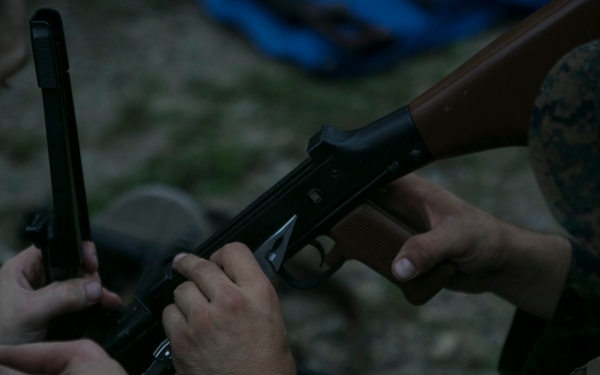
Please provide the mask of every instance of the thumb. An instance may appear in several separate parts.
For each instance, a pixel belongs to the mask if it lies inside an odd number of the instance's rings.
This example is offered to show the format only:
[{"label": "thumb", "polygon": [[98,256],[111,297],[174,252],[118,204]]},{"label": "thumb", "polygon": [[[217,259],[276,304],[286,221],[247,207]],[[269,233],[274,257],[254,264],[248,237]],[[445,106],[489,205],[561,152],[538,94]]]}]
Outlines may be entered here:
[{"label": "thumb", "polygon": [[438,238],[438,234],[436,230],[413,236],[407,240],[394,260],[392,266],[392,272],[395,278],[401,281],[408,281],[432,269],[440,262],[447,258],[451,249],[447,246],[448,242],[443,242]]},{"label": "thumb", "polygon": [[31,307],[29,311],[32,319],[41,325],[45,325],[49,321],[57,317],[67,313],[79,311],[100,301],[103,294],[102,287],[98,281],[78,278],[64,281],[55,282],[36,291],[32,300],[36,302],[30,304]]}]

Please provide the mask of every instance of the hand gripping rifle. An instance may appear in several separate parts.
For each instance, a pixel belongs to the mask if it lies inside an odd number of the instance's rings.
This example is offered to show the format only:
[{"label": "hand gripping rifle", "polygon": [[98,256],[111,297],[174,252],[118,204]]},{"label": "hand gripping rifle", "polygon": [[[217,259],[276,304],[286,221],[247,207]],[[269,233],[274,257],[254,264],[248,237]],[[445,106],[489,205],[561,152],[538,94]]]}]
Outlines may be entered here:
[{"label": "hand gripping rifle", "polygon": [[[341,249],[344,258],[358,260],[398,285],[411,303],[422,304],[437,293],[457,271],[451,263],[441,263],[429,272],[408,283],[398,283],[391,275],[391,263],[402,244],[414,231],[405,227],[383,207],[368,201],[368,194],[380,186],[437,160],[499,147],[527,146],[529,124],[534,100],[546,74],[560,57],[577,46],[600,37],[600,2],[593,0],[554,0],[497,39],[443,80],[402,108],[360,129],[343,132],[327,125],[311,138],[308,147],[308,158],[238,215],[227,225],[195,249],[194,254],[207,258],[226,243],[238,241],[248,245],[269,277],[279,274],[296,286],[304,286],[284,269],[285,262],[323,235],[330,236]],[[138,290],[132,303],[116,313],[108,313],[100,320],[88,322],[83,334],[96,340],[131,373],[161,374],[171,371],[169,347],[161,325],[162,310],[173,301],[173,291],[183,281],[168,262],[142,290]],[[316,282],[321,282],[341,266],[341,262],[326,270]]]}]

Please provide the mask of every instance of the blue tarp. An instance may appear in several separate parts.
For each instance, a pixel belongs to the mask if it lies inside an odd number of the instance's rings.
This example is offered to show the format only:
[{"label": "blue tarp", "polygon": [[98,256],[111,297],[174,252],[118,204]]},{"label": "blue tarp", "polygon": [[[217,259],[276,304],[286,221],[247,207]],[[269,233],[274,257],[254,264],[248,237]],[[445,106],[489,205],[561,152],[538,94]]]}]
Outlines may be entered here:
[{"label": "blue tarp", "polygon": [[[310,72],[327,75],[350,76],[377,71],[386,67],[402,58],[422,51],[431,49],[467,36],[479,31],[517,11],[524,15],[544,5],[548,0],[277,0],[283,2],[303,2],[313,8],[341,4],[352,17],[383,31],[391,37],[391,42],[367,53],[350,49],[310,25],[287,18],[259,0],[197,0],[211,17],[240,31],[263,53],[274,58],[294,63]],[[351,34],[353,30],[341,30]]]}]

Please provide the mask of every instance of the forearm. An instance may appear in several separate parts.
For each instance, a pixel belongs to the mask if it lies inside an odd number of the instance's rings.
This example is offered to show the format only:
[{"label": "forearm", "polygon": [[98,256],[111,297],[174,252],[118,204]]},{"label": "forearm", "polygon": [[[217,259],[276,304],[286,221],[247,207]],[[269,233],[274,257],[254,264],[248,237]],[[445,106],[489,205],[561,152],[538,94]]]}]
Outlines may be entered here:
[{"label": "forearm", "polygon": [[565,238],[558,235],[538,233],[506,224],[502,224],[502,240],[500,245],[507,254],[506,260],[504,265],[494,278],[490,286],[490,291],[512,303],[517,307],[535,316],[548,320],[552,317],[564,287],[568,272],[571,259],[571,243]]}]

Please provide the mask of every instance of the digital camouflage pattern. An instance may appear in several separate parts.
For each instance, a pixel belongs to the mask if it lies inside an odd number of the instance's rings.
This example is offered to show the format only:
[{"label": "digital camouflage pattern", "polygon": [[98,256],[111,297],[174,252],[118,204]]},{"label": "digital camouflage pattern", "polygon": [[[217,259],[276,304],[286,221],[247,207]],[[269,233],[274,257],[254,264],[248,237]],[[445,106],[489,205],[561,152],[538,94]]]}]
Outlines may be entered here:
[{"label": "digital camouflage pattern", "polygon": [[[500,370],[501,374],[585,374],[585,368],[574,370],[600,355],[600,42],[593,42],[577,48],[561,59],[548,74],[536,101],[530,133],[530,152],[532,165],[540,187],[552,212],[558,221],[572,236],[573,254],[568,279],[554,317],[548,324],[542,323],[541,328],[527,350],[527,355],[519,357],[511,353],[516,345],[505,345]],[[528,340],[523,337],[532,333],[514,324],[509,336],[511,343]],[[520,358],[521,362],[505,360],[507,358]]]},{"label": "digital camouflage pattern", "polygon": [[600,40],[579,47],[563,58],[552,70],[545,81],[536,101],[530,132],[530,154],[533,167],[541,189],[556,219],[566,229],[588,250],[600,257],[600,163],[600,65]]}]

